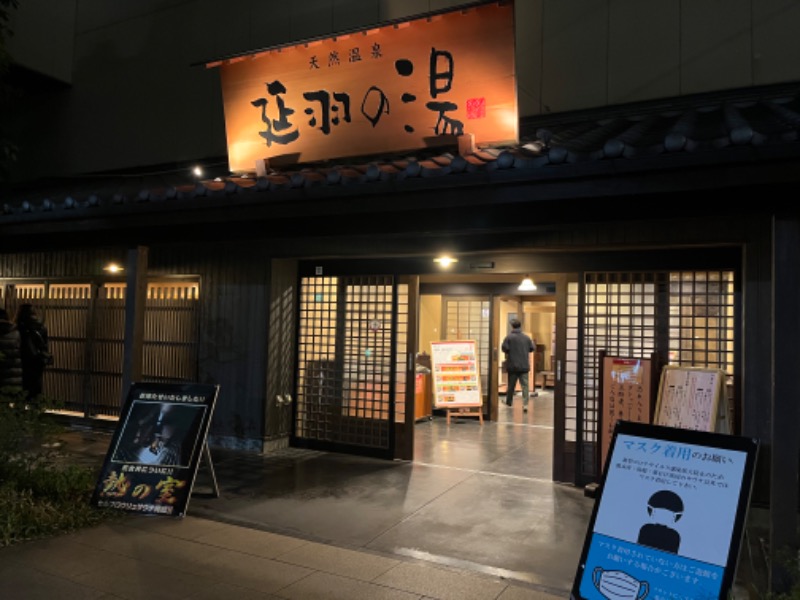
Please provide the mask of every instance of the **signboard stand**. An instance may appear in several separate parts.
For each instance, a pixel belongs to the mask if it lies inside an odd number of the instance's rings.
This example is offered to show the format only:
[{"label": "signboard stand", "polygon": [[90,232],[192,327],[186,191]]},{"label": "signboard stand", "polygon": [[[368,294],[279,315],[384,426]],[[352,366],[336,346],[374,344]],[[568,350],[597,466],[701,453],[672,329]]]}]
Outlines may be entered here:
[{"label": "signboard stand", "polygon": [[481,425],[483,424],[483,413],[479,406],[477,409],[464,407],[446,407],[446,422],[449,426],[451,415],[454,412],[456,417],[478,417]]},{"label": "signboard stand", "polygon": [[218,496],[219,490],[206,438],[219,389],[218,385],[192,384],[134,383],[130,387],[117,428],[113,436],[91,500],[92,505],[104,508],[112,508],[140,513],[183,517],[186,512],[201,458],[205,459],[211,475],[213,493]]},{"label": "signboard stand", "polygon": [[604,470],[599,496],[595,502],[570,596],[571,600],[591,600],[671,598],[728,598],[733,585],[750,499],[759,444],[758,440],[725,434],[623,421],[617,421]]},{"label": "signboard stand", "polygon": [[462,341],[439,341],[431,343],[432,350],[431,357],[435,407],[446,411],[448,426],[450,423],[451,413],[460,416],[478,417],[481,424],[483,424],[482,399],[480,384],[480,375],[475,340],[464,340]]},{"label": "signboard stand", "polygon": [[649,358],[636,358],[609,356],[602,349],[599,353],[600,377],[598,423],[598,453],[597,473],[601,473],[617,420],[623,420],[651,424],[653,419],[657,387],[657,371],[659,366],[657,353],[652,353]]},{"label": "signboard stand", "polygon": [[[596,457],[597,461],[597,475],[601,475],[616,422],[622,420],[650,424],[653,418],[658,379],[656,374],[660,366],[657,353],[652,353],[649,358],[637,358],[609,356],[601,349],[598,353],[598,363],[600,370],[598,397],[598,431]],[[598,492],[599,483],[595,481],[584,486],[584,496],[595,498]]]},{"label": "signboard stand", "polygon": [[220,494],[212,459],[209,447],[207,441],[204,444],[203,457],[207,466],[211,480],[212,494],[213,498],[218,498]]},{"label": "signboard stand", "polygon": [[732,429],[727,412],[727,402],[725,396],[725,372],[719,369],[692,367],[666,366],[662,372],[658,395],[654,424],[679,428],[721,433],[731,433]]}]

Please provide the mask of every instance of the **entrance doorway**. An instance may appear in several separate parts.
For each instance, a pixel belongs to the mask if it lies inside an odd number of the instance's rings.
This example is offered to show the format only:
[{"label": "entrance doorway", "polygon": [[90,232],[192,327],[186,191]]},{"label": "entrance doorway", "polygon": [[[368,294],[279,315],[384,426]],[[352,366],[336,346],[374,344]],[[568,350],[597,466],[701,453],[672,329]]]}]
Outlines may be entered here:
[{"label": "entrance doorway", "polygon": [[[500,324],[498,335],[499,341],[511,331],[511,320],[518,319],[521,323],[523,332],[534,341],[535,352],[530,355],[529,393],[535,397],[540,392],[553,391],[555,384],[553,365],[555,361],[556,317],[556,303],[554,295],[526,297],[502,297],[495,300],[495,310]],[[497,373],[497,389],[501,407],[508,390],[507,376],[502,367],[502,355],[500,355],[501,363]],[[522,394],[521,384],[517,383],[514,395]]]},{"label": "entrance doorway", "polygon": [[[501,422],[513,427],[552,427],[549,459],[552,480],[582,485],[596,480],[599,472],[596,448],[598,431],[598,350],[622,357],[636,358],[655,353],[663,364],[721,368],[727,375],[727,400],[733,424],[738,422],[732,399],[738,397],[736,347],[738,324],[735,270],[603,272],[539,275],[540,279],[553,282],[547,299],[516,293],[522,275],[425,275],[409,277],[407,284],[399,276],[320,278],[304,278],[301,296],[298,378],[295,430],[311,447],[407,459],[461,463],[461,459],[500,460],[494,451],[520,441],[513,435],[489,435]],[[430,366],[430,342],[438,340],[476,340],[485,426],[465,415],[450,429],[437,426],[442,414],[436,404],[432,378],[421,388],[418,375]],[[532,388],[536,393],[533,416],[503,410],[499,400],[503,382],[499,347],[511,314],[519,315],[543,352],[535,359]],[[414,400],[427,389],[430,409],[422,412],[414,411]],[[547,425],[536,417],[551,414]],[[407,452],[397,452],[401,440]],[[548,408],[535,407],[549,400]],[[428,435],[428,448],[421,444]]]},{"label": "entrance doorway", "polygon": [[[475,340],[485,428],[473,417],[458,418],[454,427],[476,421],[458,429],[460,436],[477,425],[475,433],[485,446],[491,443],[485,433],[496,425],[545,429],[548,436],[546,458],[538,457],[537,461],[547,465],[548,479],[552,478],[554,416],[559,402],[557,382],[544,366],[552,364],[555,303],[554,284],[541,284],[537,294],[517,293],[516,288],[522,275],[509,274],[501,279],[478,275],[459,282],[439,276],[353,276],[303,277],[301,281],[293,446],[382,457],[419,460],[420,445],[415,443],[416,435],[435,429],[447,416],[435,406],[430,358],[431,341]],[[530,377],[531,393],[535,393],[529,414],[499,411],[500,345],[507,329],[498,325],[504,303],[513,301],[542,340],[534,364],[540,368]],[[434,434],[438,439],[449,434],[445,428]],[[512,439],[504,434],[498,443]]]},{"label": "entrance doorway", "polygon": [[[556,284],[540,282],[536,290],[522,292],[516,289],[524,274],[509,274],[498,277],[422,276],[420,291],[419,352],[424,358],[417,363],[427,364],[432,342],[456,340],[475,340],[483,403],[484,425],[473,417],[455,417],[448,426],[443,407],[437,409],[433,377],[427,373],[423,380],[429,389],[423,397],[432,396],[427,414],[418,415],[415,436],[414,461],[427,465],[464,469],[493,474],[553,481],[554,422],[559,398],[553,369],[556,334]],[[529,377],[529,410],[524,413],[520,385],[512,408],[504,404],[508,379],[502,368],[503,356],[501,345],[512,318],[520,318],[523,331],[535,340],[536,352],[531,355],[531,371]]]}]

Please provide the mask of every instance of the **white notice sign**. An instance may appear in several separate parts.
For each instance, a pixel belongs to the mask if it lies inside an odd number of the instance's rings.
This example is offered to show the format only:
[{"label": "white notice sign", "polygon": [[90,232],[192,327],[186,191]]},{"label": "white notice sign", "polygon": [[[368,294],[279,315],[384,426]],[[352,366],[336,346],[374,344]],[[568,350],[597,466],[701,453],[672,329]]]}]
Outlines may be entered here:
[{"label": "white notice sign", "polygon": [[727,422],[725,416],[723,397],[723,386],[725,374],[722,370],[671,366],[665,368],[662,374],[654,424],[686,429],[712,432],[716,431],[724,433],[728,432]]},{"label": "white notice sign", "polygon": [[432,361],[435,403],[436,408],[459,406],[481,406],[482,401],[476,346],[474,339],[465,341],[446,341],[432,342]]},{"label": "white notice sign", "polygon": [[600,493],[595,505],[571,595],[572,600],[694,600],[708,598],[727,599],[732,585],[749,502],[758,441],[750,438],[622,421],[618,420]]}]

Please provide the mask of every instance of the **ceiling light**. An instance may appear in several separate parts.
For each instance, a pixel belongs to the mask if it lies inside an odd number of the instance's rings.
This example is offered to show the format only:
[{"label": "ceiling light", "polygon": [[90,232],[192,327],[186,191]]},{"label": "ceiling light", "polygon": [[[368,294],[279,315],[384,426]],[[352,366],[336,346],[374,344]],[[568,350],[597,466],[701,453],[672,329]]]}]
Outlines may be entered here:
[{"label": "ceiling light", "polygon": [[443,268],[448,268],[452,264],[458,262],[459,259],[448,256],[442,256],[433,259],[435,263],[439,264]]},{"label": "ceiling light", "polygon": [[518,291],[536,291],[537,287],[529,275],[526,275],[518,287]]},{"label": "ceiling light", "polygon": [[123,271],[123,267],[115,263],[111,263],[105,267],[104,266],[104,270],[110,273],[114,274]]},{"label": "ceiling light", "polygon": [[199,177],[203,176],[203,171],[201,167],[199,166],[195,166],[192,170],[194,176]]}]

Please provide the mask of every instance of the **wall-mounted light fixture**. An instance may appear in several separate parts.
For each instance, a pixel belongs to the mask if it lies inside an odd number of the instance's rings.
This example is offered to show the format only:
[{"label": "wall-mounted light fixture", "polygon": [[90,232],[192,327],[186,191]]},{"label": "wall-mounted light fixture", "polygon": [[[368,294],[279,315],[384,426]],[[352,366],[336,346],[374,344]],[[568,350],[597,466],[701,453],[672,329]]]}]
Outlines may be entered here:
[{"label": "wall-mounted light fixture", "polygon": [[529,275],[526,275],[518,287],[518,291],[536,291],[537,287]]},{"label": "wall-mounted light fixture", "polygon": [[124,270],[123,267],[115,263],[110,263],[106,266],[105,266],[103,270],[111,274],[116,274],[121,272]]},{"label": "wall-mounted light fixture", "polygon": [[434,262],[438,264],[443,268],[448,268],[454,263],[458,262],[458,259],[445,255],[433,259]]}]

